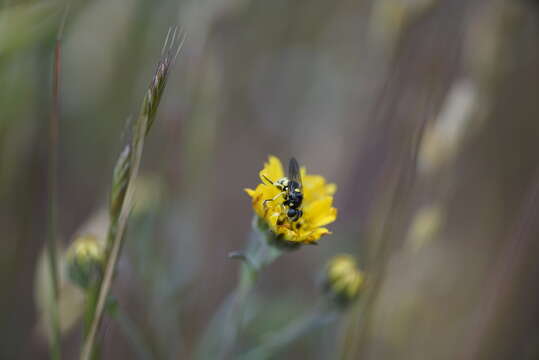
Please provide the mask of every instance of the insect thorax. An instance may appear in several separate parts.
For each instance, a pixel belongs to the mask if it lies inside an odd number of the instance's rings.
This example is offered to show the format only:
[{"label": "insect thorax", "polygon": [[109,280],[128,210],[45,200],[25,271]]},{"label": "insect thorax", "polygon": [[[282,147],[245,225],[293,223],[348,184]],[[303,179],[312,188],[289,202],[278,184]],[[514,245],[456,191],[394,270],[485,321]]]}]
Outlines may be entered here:
[{"label": "insect thorax", "polygon": [[283,177],[275,182],[274,185],[281,191],[286,191],[289,185],[289,180],[287,177]]}]

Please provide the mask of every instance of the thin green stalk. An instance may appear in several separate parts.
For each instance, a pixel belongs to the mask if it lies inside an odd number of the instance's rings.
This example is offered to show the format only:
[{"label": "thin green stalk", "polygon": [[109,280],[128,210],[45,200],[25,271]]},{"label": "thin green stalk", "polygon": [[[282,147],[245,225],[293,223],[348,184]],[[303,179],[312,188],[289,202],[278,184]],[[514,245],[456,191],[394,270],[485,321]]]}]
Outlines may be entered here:
[{"label": "thin green stalk", "polygon": [[48,224],[47,248],[49,268],[52,288],[50,306],[50,310],[52,333],[52,338],[50,352],[51,359],[61,360],[61,346],[60,317],[58,304],[59,296],[59,284],[57,247],[56,226],[56,186],[54,185],[56,182],[55,168],[57,163],[56,158],[56,150],[52,149],[57,147],[53,145],[55,137],[51,129],[51,147],[50,151],[51,159],[51,164],[49,170],[49,226]]},{"label": "thin green stalk", "polygon": [[57,218],[57,190],[58,152],[60,101],[60,81],[59,81],[61,65],[61,42],[65,21],[69,8],[70,7],[66,6],[62,20],[60,24],[54,47],[54,57],[52,75],[52,100],[51,115],[49,121],[49,162],[48,175],[49,195],[47,250],[52,288],[51,305],[51,315],[52,339],[50,353],[52,359],[61,360],[61,345],[60,314],[58,305],[59,299],[58,246],[56,230]]},{"label": "thin green stalk", "polygon": [[242,260],[238,283],[236,287],[222,304],[210,323],[202,340],[199,344],[196,359],[207,359],[226,358],[231,352],[236,340],[239,336],[245,321],[244,316],[244,311],[246,307],[248,296],[252,291],[260,273],[264,267],[268,265],[281,255],[282,251],[268,243],[265,232],[256,225],[257,222],[255,218],[253,229],[246,252],[232,252],[229,257]]},{"label": "thin green stalk", "polygon": [[86,339],[90,331],[91,326],[97,301],[98,291],[99,289],[96,287],[90,287],[86,293],[85,306],[84,321],[83,334]]},{"label": "thin green stalk", "polygon": [[241,266],[240,277],[238,285],[234,293],[234,300],[235,304],[232,321],[233,333],[236,334],[240,331],[244,320],[243,317],[243,311],[247,297],[250,293],[255,285],[259,275],[263,268],[275,260],[281,253],[279,250],[271,246],[265,241],[261,241],[258,239],[251,243],[251,247],[248,251],[244,260]]},{"label": "thin green stalk", "polygon": [[[98,291],[97,301],[90,324],[89,331],[82,348],[80,360],[90,360],[95,344],[97,332],[103,317],[115,270],[124,241],[128,218],[133,207],[135,188],[135,182],[140,166],[145,138],[153,123],[166,83],[169,69],[179,52],[183,43],[183,36],[180,43],[176,44],[177,29],[175,29],[170,39],[171,30],[167,36],[164,47],[164,55],[157,67],[156,72],[151,82],[143,101],[140,114],[134,126],[134,134],[129,149],[127,159],[120,157],[120,161],[127,161],[128,170],[123,173],[128,178],[126,185],[113,183],[113,195],[119,198],[111,198],[111,225],[109,231],[112,238],[112,243],[107,245],[108,252],[104,275]],[[119,187],[123,189],[119,192],[114,191]]]}]

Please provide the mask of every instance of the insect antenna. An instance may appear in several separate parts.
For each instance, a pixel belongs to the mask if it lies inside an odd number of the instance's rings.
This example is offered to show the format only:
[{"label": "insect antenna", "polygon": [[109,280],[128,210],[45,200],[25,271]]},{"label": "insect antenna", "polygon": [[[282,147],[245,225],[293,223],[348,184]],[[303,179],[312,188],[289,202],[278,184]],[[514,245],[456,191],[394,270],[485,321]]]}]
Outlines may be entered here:
[{"label": "insect antenna", "polygon": [[263,174],[261,176],[268,182],[272,185],[274,185],[274,182],[268,178],[268,177]]}]

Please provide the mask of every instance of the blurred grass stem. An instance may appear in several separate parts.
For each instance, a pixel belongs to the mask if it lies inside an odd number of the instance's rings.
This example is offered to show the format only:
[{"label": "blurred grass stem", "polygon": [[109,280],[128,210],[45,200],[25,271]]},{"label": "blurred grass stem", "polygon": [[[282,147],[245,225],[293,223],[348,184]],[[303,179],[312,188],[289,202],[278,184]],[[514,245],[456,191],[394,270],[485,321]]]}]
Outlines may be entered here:
[{"label": "blurred grass stem", "polygon": [[50,354],[52,359],[61,360],[61,345],[60,314],[58,306],[59,295],[58,245],[56,223],[57,225],[57,190],[58,154],[59,128],[60,106],[60,82],[61,60],[61,43],[65,22],[69,9],[69,4],[66,4],[64,12],[55,41],[54,48],[54,54],[52,74],[52,101],[51,112],[49,120],[49,153],[48,184],[49,188],[47,249],[52,290],[51,293],[51,317],[52,337]]}]

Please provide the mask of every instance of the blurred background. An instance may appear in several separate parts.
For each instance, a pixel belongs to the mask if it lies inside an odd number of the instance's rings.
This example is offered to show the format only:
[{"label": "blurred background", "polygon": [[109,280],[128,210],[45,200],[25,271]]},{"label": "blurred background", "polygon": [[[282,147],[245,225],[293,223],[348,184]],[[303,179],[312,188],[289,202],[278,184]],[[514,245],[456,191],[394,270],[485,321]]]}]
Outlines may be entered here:
[{"label": "blurred background", "polygon": [[[241,341],[245,349],[304,312],[320,294],[317,278],[328,258],[342,252],[354,253],[370,281],[358,306],[350,309],[336,322],[297,341],[275,359],[539,359],[538,217],[539,87],[539,2],[530,0],[295,0],[93,0],[72,0],[61,45],[58,193],[58,233],[63,251],[81,233],[104,237],[112,170],[153,73],[169,26],[180,25],[188,36],[172,72],[153,129],[147,139],[137,191],[137,199],[112,292],[124,314],[119,320],[106,318],[99,336],[104,358],[190,359],[211,317],[237,282],[238,262],[227,258],[228,252],[244,248],[253,216],[249,197],[242,190],[258,184],[258,173],[270,153],[285,161],[293,155],[311,172],[321,174],[338,185],[335,203],[340,215],[318,246],[308,246],[282,256],[263,273],[250,306],[259,310]],[[53,52],[66,1],[2,0],[0,10],[0,359],[44,359],[49,357],[43,307],[48,195],[48,125],[51,112]],[[80,296],[62,277],[61,301],[63,358],[77,358],[81,343]]]}]

